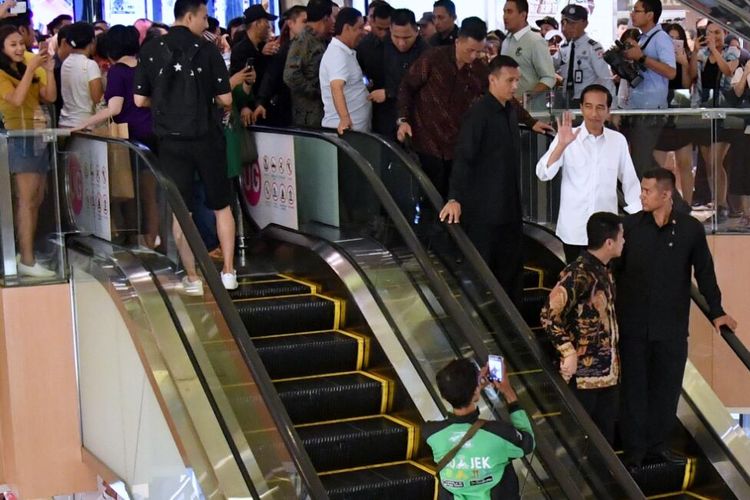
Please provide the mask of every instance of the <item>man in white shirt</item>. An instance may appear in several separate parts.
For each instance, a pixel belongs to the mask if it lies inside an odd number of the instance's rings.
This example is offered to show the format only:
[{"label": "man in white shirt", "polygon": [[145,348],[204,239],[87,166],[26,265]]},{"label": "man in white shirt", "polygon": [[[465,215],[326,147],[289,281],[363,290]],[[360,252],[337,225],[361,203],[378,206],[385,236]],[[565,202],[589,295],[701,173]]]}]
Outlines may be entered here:
[{"label": "man in white shirt", "polygon": [[355,48],[365,35],[363,15],[357,10],[352,8],[344,8],[339,11],[335,25],[335,37],[331,42],[322,58],[319,72],[321,92],[324,108],[323,127],[337,128],[339,135],[348,129],[367,131],[371,129],[372,106],[361,68],[357,60]]},{"label": "man in white shirt", "polygon": [[584,122],[581,126],[572,128],[572,114],[566,111],[558,122],[558,132],[549,149],[537,163],[536,172],[540,181],[550,181],[563,168],[560,205],[556,233],[563,242],[567,263],[573,262],[587,246],[586,223],[591,215],[597,212],[618,213],[617,182],[621,181],[626,203],[625,211],[632,214],[641,210],[640,193],[640,183],[636,174],[625,137],[621,134],[605,127],[612,101],[612,94],[603,85],[593,84],[585,88],[581,94],[581,109]]}]

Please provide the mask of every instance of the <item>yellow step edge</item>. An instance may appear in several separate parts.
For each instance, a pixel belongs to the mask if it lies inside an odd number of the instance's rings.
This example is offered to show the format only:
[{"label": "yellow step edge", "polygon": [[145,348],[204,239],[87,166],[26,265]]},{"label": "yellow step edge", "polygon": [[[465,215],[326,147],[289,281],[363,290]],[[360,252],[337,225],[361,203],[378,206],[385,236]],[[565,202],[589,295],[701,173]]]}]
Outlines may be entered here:
[{"label": "yellow step edge", "polygon": [[370,415],[353,417],[342,418],[323,421],[314,422],[299,424],[294,425],[295,428],[302,428],[314,426],[319,425],[326,425],[339,423],[346,422],[353,422],[358,421],[385,417],[385,415],[381,414]]},{"label": "yellow step edge", "polygon": [[544,371],[541,369],[531,369],[529,370],[513,372],[507,372],[508,377],[509,376],[513,376],[524,375],[541,373]]},{"label": "yellow step edge", "polygon": [[311,282],[306,280],[282,273],[278,275],[285,278],[288,280],[296,282],[304,285],[310,287],[313,293],[319,293],[321,287],[317,283]]},{"label": "yellow step edge", "polygon": [[388,378],[365,371],[360,371],[361,374],[381,383],[383,390],[381,396],[381,404],[380,413],[384,414],[389,412],[393,405],[393,397],[395,392],[394,387],[394,382]]},{"label": "yellow step edge", "polygon": [[322,472],[318,473],[319,476],[324,476],[364,470],[382,468],[397,465],[408,464],[420,469],[435,476],[435,472],[422,464],[419,463],[412,460],[400,460],[402,461],[397,461],[381,463],[355,467]]},{"label": "yellow step edge", "polygon": [[309,293],[292,294],[284,295],[280,295],[260,297],[233,299],[233,303],[240,303],[256,301],[267,300],[276,300],[286,298],[311,297],[319,297],[326,298],[319,295],[314,294],[311,292]]},{"label": "yellow step edge", "polygon": [[242,278],[238,274],[238,284],[243,285],[268,284],[266,283],[279,283],[291,281],[285,278],[280,278],[264,280],[257,280],[257,281],[250,279]]},{"label": "yellow step edge", "polygon": [[535,272],[538,276],[538,284],[537,288],[539,288],[543,287],[543,279],[545,272],[543,269],[529,266],[524,266],[524,269],[529,270]]},{"label": "yellow step edge", "polygon": [[538,286],[540,287],[525,288],[524,291],[531,291],[540,290],[548,292],[552,291],[550,290],[552,289],[542,286]]},{"label": "yellow step edge", "polygon": [[696,459],[694,458],[688,457],[685,469],[685,473],[683,481],[682,490],[685,491],[689,489],[693,485],[695,477],[696,467]]},{"label": "yellow step edge", "polygon": [[551,413],[538,414],[532,415],[532,419],[539,419],[543,418],[560,416],[563,413],[559,412],[549,412]]},{"label": "yellow step edge", "polygon": [[698,494],[691,491],[684,491],[683,494],[696,499],[699,500],[715,500],[714,498],[703,496]]}]

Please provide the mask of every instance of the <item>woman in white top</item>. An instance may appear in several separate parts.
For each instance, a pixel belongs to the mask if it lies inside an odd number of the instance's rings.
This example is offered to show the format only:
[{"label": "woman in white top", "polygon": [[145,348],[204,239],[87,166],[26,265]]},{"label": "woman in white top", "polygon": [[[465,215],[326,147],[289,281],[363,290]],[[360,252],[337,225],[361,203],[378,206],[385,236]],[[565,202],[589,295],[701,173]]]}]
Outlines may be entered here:
[{"label": "woman in white top", "polygon": [[102,99],[104,92],[104,87],[99,66],[89,57],[93,54],[95,37],[93,26],[87,23],[77,22],[69,27],[67,39],[72,48],[72,52],[63,62],[61,70],[61,92],[63,100],[63,107],[60,114],[59,127],[74,127],[83,122],[94,115],[96,106]]}]

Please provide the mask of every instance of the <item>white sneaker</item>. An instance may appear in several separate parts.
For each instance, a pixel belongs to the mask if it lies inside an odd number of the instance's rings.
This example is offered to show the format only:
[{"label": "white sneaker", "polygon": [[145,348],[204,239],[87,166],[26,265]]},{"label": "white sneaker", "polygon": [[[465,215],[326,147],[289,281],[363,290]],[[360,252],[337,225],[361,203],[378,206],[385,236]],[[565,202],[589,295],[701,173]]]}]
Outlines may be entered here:
[{"label": "white sneaker", "polygon": [[186,275],[181,281],[182,289],[182,293],[189,296],[203,296],[204,294],[203,284],[202,280],[198,279],[194,281],[190,281]]},{"label": "white sneaker", "polygon": [[221,278],[223,286],[228,290],[234,290],[238,288],[238,283],[236,273],[236,269],[228,273],[221,272]]},{"label": "white sneaker", "polygon": [[26,265],[18,261],[17,267],[18,273],[24,276],[40,278],[54,278],[57,274],[53,271],[41,265],[37,262],[32,266]]}]

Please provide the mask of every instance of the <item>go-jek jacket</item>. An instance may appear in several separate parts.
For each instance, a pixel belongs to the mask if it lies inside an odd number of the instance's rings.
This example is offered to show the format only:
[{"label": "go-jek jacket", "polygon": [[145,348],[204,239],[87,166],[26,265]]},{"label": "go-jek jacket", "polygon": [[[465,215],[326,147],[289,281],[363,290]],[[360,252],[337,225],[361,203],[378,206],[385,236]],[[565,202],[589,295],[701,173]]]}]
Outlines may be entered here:
[{"label": "go-jek jacket", "polygon": [[[511,423],[500,421],[489,421],[461,448],[452,461],[447,464],[440,472],[440,485],[456,499],[473,500],[518,498],[518,481],[514,470],[510,463],[512,459],[519,458],[532,452],[534,448],[534,438],[532,429],[527,413],[515,403],[509,406]],[[464,416],[451,416],[447,420],[438,422],[428,422],[424,425],[423,434],[425,440],[432,450],[435,463],[439,462],[461,439],[479,417],[478,410],[471,414]]]}]

